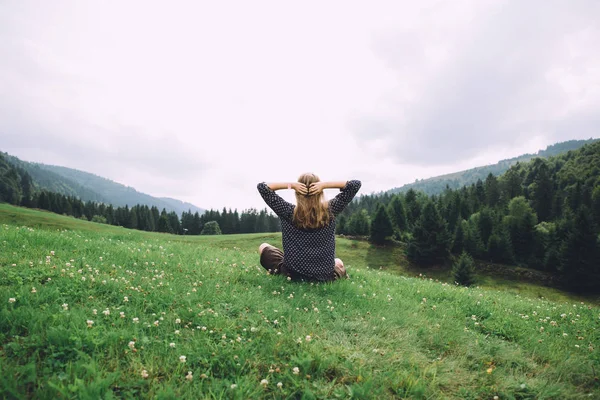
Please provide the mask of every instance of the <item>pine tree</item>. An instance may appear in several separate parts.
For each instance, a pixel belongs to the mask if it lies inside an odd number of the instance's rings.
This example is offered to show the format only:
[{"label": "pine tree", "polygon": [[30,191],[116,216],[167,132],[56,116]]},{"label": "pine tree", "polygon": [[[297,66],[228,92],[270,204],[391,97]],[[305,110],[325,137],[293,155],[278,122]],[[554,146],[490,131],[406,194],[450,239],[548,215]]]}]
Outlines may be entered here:
[{"label": "pine tree", "polygon": [[468,223],[465,220],[458,222],[455,230],[454,237],[452,244],[451,251],[454,254],[461,254],[465,248],[465,231],[465,227]]},{"label": "pine tree", "polygon": [[388,209],[388,213],[392,222],[394,228],[400,232],[406,231],[408,227],[407,222],[407,217],[405,207],[399,195],[395,195],[389,204]]},{"label": "pine tree", "polygon": [[491,235],[488,241],[487,246],[487,250],[488,258],[491,262],[498,263],[512,263],[514,259],[512,248],[508,234],[508,233],[503,230],[498,230]]},{"label": "pine tree", "polygon": [[534,227],[533,236],[533,248],[529,259],[527,263],[529,267],[540,269],[545,269],[547,254],[551,248],[555,248],[558,244],[556,238],[556,224],[548,222],[541,222]]},{"label": "pine tree", "polygon": [[474,187],[474,193],[473,191],[474,199],[473,203],[475,209],[479,209],[486,201],[486,196],[483,182],[479,179],[478,179]]},{"label": "pine tree", "polygon": [[474,262],[471,256],[467,252],[463,252],[457,261],[454,265],[452,271],[455,282],[461,285],[465,286],[469,286],[475,283],[475,275]]},{"label": "pine tree", "polygon": [[554,188],[547,162],[541,159],[536,159],[537,163],[534,167],[537,166],[536,171],[535,178],[531,186],[532,194],[532,205],[538,217],[539,221],[549,221],[552,215],[552,209],[554,193]]},{"label": "pine tree", "polygon": [[40,209],[47,210],[50,208],[48,195],[46,191],[41,191],[38,198],[37,202]]},{"label": "pine tree", "polygon": [[129,214],[129,222],[128,227],[132,229],[138,229],[138,217],[136,209],[136,207],[132,207],[132,208]]},{"label": "pine tree", "polygon": [[478,213],[472,215],[468,221],[465,226],[465,245],[464,249],[470,254],[477,258],[479,258],[483,256],[485,252],[485,246],[483,242],[478,228],[479,215]]},{"label": "pine tree", "polygon": [[522,179],[519,173],[520,165],[518,162],[517,164],[509,169],[502,177],[502,197],[504,201],[504,204],[514,198],[522,194]]},{"label": "pine tree", "polygon": [[510,236],[510,239],[516,260],[524,263],[528,261],[533,247],[533,230],[537,222],[537,217],[530,206],[527,201],[522,195],[511,200],[509,204],[509,214],[505,216],[503,222]]},{"label": "pine tree", "polygon": [[493,233],[496,218],[494,213],[489,207],[484,207],[479,213],[479,217],[477,223],[477,227],[479,231],[481,239],[483,243],[487,243],[491,234]]},{"label": "pine tree", "polygon": [[[107,223],[113,225],[114,225],[114,219],[115,221],[114,213],[114,209],[112,205],[108,205],[106,209],[106,213]],[[83,209],[80,202],[77,203],[79,203],[77,208],[78,210],[76,215],[74,216],[79,217],[81,214]]]},{"label": "pine tree", "polygon": [[443,263],[448,257],[450,242],[450,236],[447,231],[447,224],[441,217],[434,203],[430,201],[425,204],[419,219],[414,228],[413,237],[408,246],[407,251],[407,256],[409,260],[419,265],[430,265]]},{"label": "pine tree", "polygon": [[198,212],[195,212],[193,217],[193,221],[192,226],[189,233],[193,235],[199,235],[201,231],[201,218]]},{"label": "pine tree", "polygon": [[181,225],[177,213],[173,211],[169,212],[171,213],[168,213],[169,224],[172,229],[172,233],[177,234],[181,234]]},{"label": "pine tree", "polygon": [[561,254],[562,262],[561,269],[565,282],[570,288],[582,290],[596,289],[600,283],[600,266],[598,262],[598,239],[591,214],[588,208],[582,205],[577,214],[574,223],[570,224],[570,228],[566,238],[561,248]]},{"label": "pine tree", "polygon": [[370,224],[368,215],[367,210],[363,209],[362,210],[355,212],[352,216],[349,221],[347,230],[349,235],[362,236],[367,236],[369,233],[369,226]]},{"label": "pine tree", "polygon": [[165,209],[163,209],[158,220],[158,226],[157,228],[158,232],[169,233],[173,233],[173,230],[171,226],[170,227],[169,219],[168,215]]},{"label": "pine tree", "polygon": [[277,232],[281,231],[280,221],[278,217],[274,215],[269,214],[267,218],[268,222],[268,232]]},{"label": "pine tree", "polygon": [[407,222],[409,226],[414,226],[420,216],[421,212],[421,206],[419,202],[417,197],[417,193],[411,188],[407,192],[405,196],[406,211],[407,217]]},{"label": "pine tree", "polygon": [[239,233],[241,232],[240,221],[240,217],[238,212],[236,208],[234,211],[233,218],[233,233]]},{"label": "pine tree", "polygon": [[33,182],[31,177],[25,170],[21,176],[22,196],[21,201],[21,205],[25,207],[32,207],[33,188]]},{"label": "pine tree", "polygon": [[220,235],[221,231],[219,225],[216,221],[208,221],[204,226],[201,235]]},{"label": "pine tree", "polygon": [[491,207],[495,207],[499,203],[500,199],[500,189],[497,178],[492,174],[490,173],[487,177],[485,181],[485,189],[486,201],[487,205]]},{"label": "pine tree", "polygon": [[393,229],[391,221],[387,211],[385,207],[380,203],[370,224],[370,233],[369,242],[377,244],[382,244],[386,242],[386,238],[393,235]]},{"label": "pine tree", "polygon": [[450,194],[451,198],[449,203],[447,207],[448,207],[448,212],[447,210],[448,215],[447,222],[448,220],[449,230],[452,232],[456,230],[462,219],[461,216],[461,197],[459,192],[454,192]]},{"label": "pine tree", "polygon": [[337,218],[336,223],[336,233],[340,235],[344,235],[347,234],[346,227],[348,222],[347,217],[343,214],[342,214]]}]

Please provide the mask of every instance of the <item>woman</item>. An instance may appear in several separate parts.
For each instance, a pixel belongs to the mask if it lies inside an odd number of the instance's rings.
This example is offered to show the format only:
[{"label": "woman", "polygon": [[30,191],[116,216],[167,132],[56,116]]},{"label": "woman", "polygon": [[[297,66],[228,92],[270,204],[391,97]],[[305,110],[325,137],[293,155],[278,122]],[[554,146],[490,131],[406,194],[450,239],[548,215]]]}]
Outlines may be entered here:
[{"label": "woman", "polygon": [[[259,248],[261,265],[272,274],[283,274],[294,280],[330,281],[347,276],[343,263],[339,258],[335,258],[335,219],[351,201],[361,187],[361,182],[357,180],[334,182],[321,182],[317,176],[311,173],[305,173],[298,178],[298,182],[288,183],[259,183],[257,187],[266,204],[281,218],[283,251],[266,243],[261,244]],[[293,205],[277,195],[275,190],[286,189],[295,189],[297,205]],[[341,189],[340,193],[328,202],[324,202],[323,189],[336,188]]]}]

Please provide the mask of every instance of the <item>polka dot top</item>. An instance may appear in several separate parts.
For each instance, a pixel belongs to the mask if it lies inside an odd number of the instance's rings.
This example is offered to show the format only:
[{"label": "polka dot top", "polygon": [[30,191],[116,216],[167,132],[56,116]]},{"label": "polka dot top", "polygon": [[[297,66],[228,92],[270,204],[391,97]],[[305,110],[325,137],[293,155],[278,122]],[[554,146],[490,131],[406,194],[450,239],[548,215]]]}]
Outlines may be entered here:
[{"label": "polka dot top", "polygon": [[329,201],[329,208],[333,217],[328,225],[318,229],[310,230],[304,230],[295,227],[292,223],[295,206],[282,198],[272,190],[263,182],[257,185],[258,191],[267,204],[280,218],[282,230],[282,240],[285,266],[296,274],[300,279],[326,281],[334,279],[335,251],[335,217],[341,213],[354,197],[362,185],[359,180],[350,180],[346,184],[334,198]]}]

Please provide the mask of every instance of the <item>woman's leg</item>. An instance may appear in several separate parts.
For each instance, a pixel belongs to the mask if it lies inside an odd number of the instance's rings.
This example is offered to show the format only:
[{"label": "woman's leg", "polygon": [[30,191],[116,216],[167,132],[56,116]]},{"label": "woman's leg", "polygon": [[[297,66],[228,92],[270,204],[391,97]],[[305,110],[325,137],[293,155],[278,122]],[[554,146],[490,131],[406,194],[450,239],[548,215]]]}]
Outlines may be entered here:
[{"label": "woman's leg", "polygon": [[259,247],[260,261],[261,265],[271,274],[280,274],[284,272],[283,263],[283,252],[279,249],[267,243],[262,243]]},{"label": "woman's leg", "polygon": [[337,258],[335,259],[335,263],[334,270],[336,275],[336,279],[347,278],[348,278],[347,272],[341,259]]}]

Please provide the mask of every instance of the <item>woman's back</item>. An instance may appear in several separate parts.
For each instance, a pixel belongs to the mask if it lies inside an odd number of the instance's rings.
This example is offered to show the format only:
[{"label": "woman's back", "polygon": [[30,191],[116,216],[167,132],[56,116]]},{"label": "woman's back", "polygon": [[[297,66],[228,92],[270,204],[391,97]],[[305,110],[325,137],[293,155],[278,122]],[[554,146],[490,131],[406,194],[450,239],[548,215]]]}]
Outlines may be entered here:
[{"label": "woman's back", "polygon": [[283,254],[283,263],[286,269],[290,271],[294,279],[301,279],[325,281],[334,279],[335,251],[335,230],[336,222],[335,217],[339,215],[360,189],[361,182],[357,180],[346,181],[339,194],[327,203],[329,215],[328,222],[322,227],[310,229],[300,228],[294,219],[296,206],[286,201],[278,195],[265,182],[257,184],[259,192],[267,204],[280,218],[282,230]]}]

